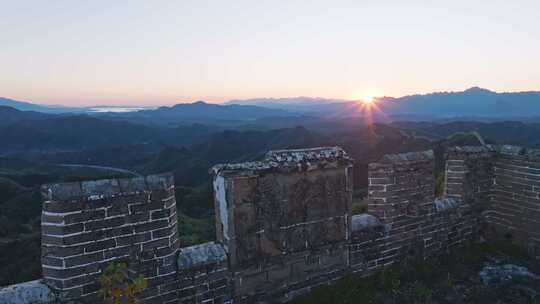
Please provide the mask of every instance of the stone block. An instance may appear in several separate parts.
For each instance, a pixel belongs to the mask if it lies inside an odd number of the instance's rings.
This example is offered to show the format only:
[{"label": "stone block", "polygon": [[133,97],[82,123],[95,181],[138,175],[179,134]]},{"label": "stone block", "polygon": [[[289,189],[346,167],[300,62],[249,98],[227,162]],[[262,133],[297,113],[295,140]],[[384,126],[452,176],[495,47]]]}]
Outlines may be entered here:
[{"label": "stone block", "polygon": [[7,304],[25,304],[29,303],[44,304],[54,303],[58,300],[54,292],[41,280],[36,280],[34,281],[26,282],[4,287],[0,287],[0,303]]}]

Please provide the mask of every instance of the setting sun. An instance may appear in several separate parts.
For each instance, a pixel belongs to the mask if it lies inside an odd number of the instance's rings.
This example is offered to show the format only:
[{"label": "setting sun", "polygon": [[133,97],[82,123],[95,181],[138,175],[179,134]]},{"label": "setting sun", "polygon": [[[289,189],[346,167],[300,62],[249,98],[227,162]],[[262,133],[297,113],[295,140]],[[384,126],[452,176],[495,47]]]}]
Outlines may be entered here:
[{"label": "setting sun", "polygon": [[363,90],[363,92],[357,93],[352,99],[357,101],[359,103],[357,104],[366,105],[371,105],[375,103],[377,99],[376,95],[377,96],[381,96],[377,90],[371,89],[369,90]]},{"label": "setting sun", "polygon": [[373,103],[374,99],[374,97],[369,95],[365,96],[364,95],[361,99],[361,102],[365,104],[369,104]]}]

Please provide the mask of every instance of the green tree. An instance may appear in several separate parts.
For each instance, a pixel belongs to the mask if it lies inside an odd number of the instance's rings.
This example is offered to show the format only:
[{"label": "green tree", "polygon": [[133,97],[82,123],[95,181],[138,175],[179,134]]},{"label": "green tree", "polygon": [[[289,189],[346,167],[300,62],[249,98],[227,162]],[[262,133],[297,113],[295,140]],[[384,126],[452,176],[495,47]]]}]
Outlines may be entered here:
[{"label": "green tree", "polygon": [[126,264],[122,263],[113,263],[108,266],[98,279],[101,289],[100,291],[105,302],[109,304],[133,304],[138,303],[137,297],[141,292],[147,288],[148,284],[146,279],[141,275],[140,275],[133,279],[130,278],[129,270]]}]

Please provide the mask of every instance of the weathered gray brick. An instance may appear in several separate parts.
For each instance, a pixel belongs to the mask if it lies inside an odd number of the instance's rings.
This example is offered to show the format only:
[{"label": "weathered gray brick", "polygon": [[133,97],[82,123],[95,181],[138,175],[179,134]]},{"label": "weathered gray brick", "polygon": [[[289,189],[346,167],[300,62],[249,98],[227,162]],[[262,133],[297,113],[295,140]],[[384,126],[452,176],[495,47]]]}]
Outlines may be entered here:
[{"label": "weathered gray brick", "polygon": [[82,265],[94,263],[100,261],[104,259],[103,252],[95,252],[93,253],[85,254],[76,256],[68,257],[65,258],[65,267],[68,268],[70,267]]},{"label": "weathered gray brick", "polygon": [[42,227],[42,233],[50,235],[61,235],[59,236],[82,232],[84,229],[84,224],[80,223],[79,224],[65,225],[51,225],[43,224]]},{"label": "weathered gray brick", "polygon": [[154,221],[141,224],[140,224],[135,227],[135,232],[137,233],[155,230],[167,227],[170,221],[166,220],[157,220],[159,221]]},{"label": "weathered gray brick", "polygon": [[117,238],[117,244],[118,246],[122,246],[136,244],[142,243],[151,240],[151,232],[142,232],[144,233],[140,233],[132,235],[120,237]]},{"label": "weathered gray brick", "polygon": [[125,224],[125,218],[121,216],[117,217],[94,221],[92,221],[85,223],[85,230],[90,231],[100,229],[116,227]]},{"label": "weathered gray brick", "polygon": [[85,251],[86,252],[88,253],[98,251],[104,251],[102,250],[113,248],[117,246],[117,243],[115,239],[105,239],[105,240],[93,242],[88,244],[84,245]]}]

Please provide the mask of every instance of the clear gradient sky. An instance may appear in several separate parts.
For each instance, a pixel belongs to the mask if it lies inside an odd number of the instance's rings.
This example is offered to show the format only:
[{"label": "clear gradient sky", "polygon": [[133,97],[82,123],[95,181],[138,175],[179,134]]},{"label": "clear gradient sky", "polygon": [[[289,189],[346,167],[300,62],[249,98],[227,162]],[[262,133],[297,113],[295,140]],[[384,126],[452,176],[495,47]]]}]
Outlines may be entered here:
[{"label": "clear gradient sky", "polygon": [[354,99],[367,95],[392,96],[439,91],[463,90],[471,86],[481,86],[497,91],[540,90],[540,1],[487,1],[362,1],[293,1],[234,1],[148,1],[0,0],[0,96],[49,104],[83,105],[100,104],[145,105],[171,104],[202,99],[213,102],[239,98],[309,96]]}]

